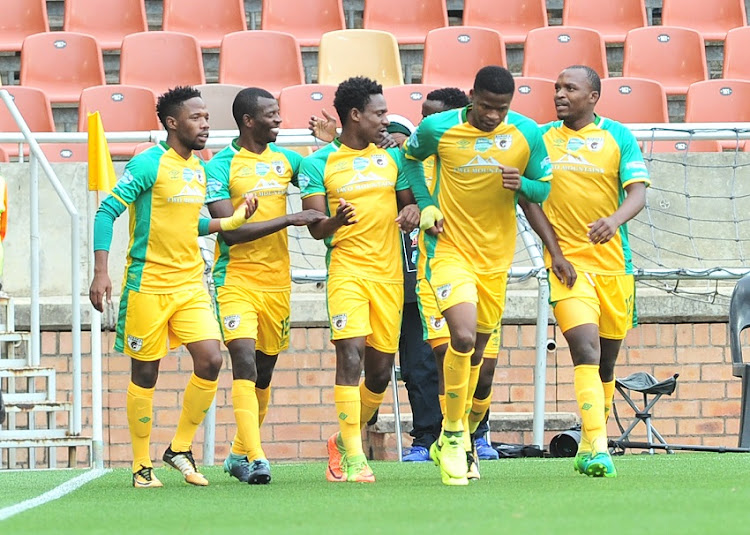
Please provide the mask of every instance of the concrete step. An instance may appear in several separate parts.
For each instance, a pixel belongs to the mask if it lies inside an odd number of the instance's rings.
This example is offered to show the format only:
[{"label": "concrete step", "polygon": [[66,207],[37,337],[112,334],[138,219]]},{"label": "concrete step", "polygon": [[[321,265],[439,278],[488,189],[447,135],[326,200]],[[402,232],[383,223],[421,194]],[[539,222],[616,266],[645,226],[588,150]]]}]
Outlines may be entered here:
[{"label": "concrete step", "polygon": [[24,402],[16,400],[14,401],[16,394],[4,394],[4,399],[6,412],[10,413],[33,412],[37,413],[70,411],[72,407],[72,403],[66,402],[48,401]]},{"label": "concrete step", "polygon": [[35,431],[24,436],[17,435],[18,431],[3,431],[0,441],[0,449],[5,448],[25,448],[48,447],[76,447],[80,446],[91,447],[91,438],[83,436],[54,436],[50,435],[51,431]]},{"label": "concrete step", "polygon": [[53,377],[55,374],[55,369],[51,367],[34,367],[22,366],[24,367],[10,368],[0,368],[0,378],[11,378],[34,377]]}]

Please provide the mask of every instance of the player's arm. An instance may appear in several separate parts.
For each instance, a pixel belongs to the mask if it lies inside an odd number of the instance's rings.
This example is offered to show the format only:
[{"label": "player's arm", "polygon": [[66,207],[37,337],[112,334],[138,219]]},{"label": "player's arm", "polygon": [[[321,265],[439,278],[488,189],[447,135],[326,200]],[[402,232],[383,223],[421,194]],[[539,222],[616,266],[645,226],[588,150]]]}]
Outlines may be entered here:
[{"label": "player's arm", "polygon": [[551,258],[551,269],[554,275],[564,284],[571,289],[576,280],[577,276],[575,269],[565,257],[559,245],[556,234],[551,224],[539,204],[530,202],[523,198],[519,198],[518,202],[524,212],[528,222],[532,228],[541,239]]},{"label": "player's arm", "polygon": [[646,183],[642,182],[632,182],[624,187],[626,196],[619,208],[609,217],[601,218],[593,222],[588,225],[589,229],[587,235],[591,243],[598,244],[603,244],[608,242],[615,234],[621,225],[625,224],[639,213],[645,205],[646,199]]},{"label": "player's arm", "polygon": [[424,182],[424,172],[421,162],[416,162],[419,166],[407,166],[407,162],[402,150],[393,148],[387,151],[390,156],[394,159],[398,169],[398,174],[395,188],[399,213],[395,221],[399,224],[401,230],[407,234],[419,226],[420,222],[420,212],[410,186],[409,173],[414,173],[419,172]]},{"label": "player's arm", "polygon": [[[357,222],[355,210],[353,205],[340,197],[335,215],[321,219],[313,223],[308,224],[308,228],[313,238],[320,240],[332,236],[340,227],[351,225]],[[312,195],[302,199],[302,206],[304,211],[313,211],[322,212],[326,209],[325,205],[326,199],[325,195]]]},{"label": "player's arm", "polygon": [[243,202],[227,216],[222,217],[202,218],[199,220],[198,231],[199,236],[217,232],[225,232],[237,230],[247,223],[257,209],[258,205],[258,198],[253,194],[248,194],[243,197]]},{"label": "player's arm", "polygon": [[551,187],[549,181],[533,180],[522,176],[517,168],[506,166],[502,166],[502,182],[504,188],[517,192],[522,197],[533,203],[540,203],[544,202],[549,194]]}]

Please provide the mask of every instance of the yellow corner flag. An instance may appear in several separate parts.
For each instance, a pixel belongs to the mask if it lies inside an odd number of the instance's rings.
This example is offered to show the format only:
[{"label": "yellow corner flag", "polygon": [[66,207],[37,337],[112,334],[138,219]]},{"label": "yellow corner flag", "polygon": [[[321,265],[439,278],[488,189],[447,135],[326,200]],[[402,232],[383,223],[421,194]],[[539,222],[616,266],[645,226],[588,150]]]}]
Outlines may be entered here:
[{"label": "yellow corner flag", "polygon": [[115,172],[104,131],[101,118],[99,111],[88,114],[88,187],[89,191],[102,191],[110,193],[116,182],[116,177]]}]

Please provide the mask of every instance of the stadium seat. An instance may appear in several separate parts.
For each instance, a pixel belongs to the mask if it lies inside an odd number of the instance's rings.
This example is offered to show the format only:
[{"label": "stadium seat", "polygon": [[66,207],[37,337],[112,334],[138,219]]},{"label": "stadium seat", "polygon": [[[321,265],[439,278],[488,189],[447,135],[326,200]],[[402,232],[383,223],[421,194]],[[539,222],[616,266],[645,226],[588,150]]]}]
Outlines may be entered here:
[{"label": "stadium seat", "polygon": [[745,448],[750,447],[750,363],[744,362],[741,334],[750,324],[750,275],[745,275],[737,283],[731,295],[729,310],[729,334],[733,376],[742,378],[740,427],[739,436],[739,446]]},{"label": "stadium seat", "polygon": [[661,26],[653,26],[631,30],[626,36],[623,55],[623,76],[652,79],[661,83],[664,87],[667,95],[685,94],[690,83],[708,79],[708,75],[705,50],[703,37],[696,31],[685,28]]},{"label": "stadium seat", "polygon": [[23,43],[21,53],[20,85],[42,89],[52,103],[77,103],[82,90],[87,87],[106,84],[101,50],[95,38],[89,35],[72,32],[49,32],[28,36]]},{"label": "stadium seat", "polygon": [[699,32],[705,40],[724,40],[728,31],[734,28],[745,26],[747,20],[744,0],[713,0],[708,4],[700,0],[663,0],[662,11],[662,24],[668,26],[683,27],[693,29]]},{"label": "stadium seat", "polygon": [[367,76],[379,82],[385,87],[404,84],[398,45],[394,36],[386,31],[350,29],[325,33],[321,38],[318,56],[318,83],[323,84],[337,85],[342,81],[353,76]]},{"label": "stadium seat", "polygon": [[619,0],[615,2],[610,2],[598,0],[565,0],[563,7],[562,22],[564,26],[574,26],[590,28],[599,31],[602,35],[606,43],[623,43],[628,30],[646,26],[648,25],[644,0]]},{"label": "stadium seat", "polygon": [[282,128],[308,128],[309,119],[313,115],[320,117],[322,108],[335,117],[336,113],[333,104],[334,97],[337,87],[333,85],[305,84],[283,88],[279,100],[280,112],[282,120]]},{"label": "stadium seat", "polygon": [[448,27],[446,0],[364,0],[363,26],[365,29],[385,31],[392,33],[400,45],[424,44],[428,32],[437,28]]},{"label": "stadium seat", "polygon": [[732,29],[727,34],[724,45],[724,49],[723,72],[722,77],[728,79],[737,79],[750,80],[750,55],[747,53],[750,48],[750,26]]},{"label": "stadium seat", "polygon": [[384,89],[384,93],[389,113],[398,114],[408,119],[416,126],[422,119],[422,105],[425,100],[427,95],[432,91],[440,88],[440,86],[421,84],[406,84],[406,85],[390,87]]},{"label": "stadium seat", "polygon": [[38,33],[49,32],[49,25],[46,0],[0,0],[0,52],[20,52],[23,41],[27,36]]},{"label": "stadium seat", "polygon": [[306,0],[302,2],[298,0],[263,0],[261,19],[261,29],[289,33],[295,36],[300,45],[304,47],[317,47],[320,43],[321,36],[327,32],[346,29],[342,0]]},{"label": "stadium seat", "polygon": [[669,119],[666,92],[660,83],[652,80],[637,78],[603,78],[600,97],[595,109],[599,115],[613,119],[623,123],[668,123]]},{"label": "stadium seat", "polygon": [[223,37],[228,33],[248,30],[243,0],[213,0],[209,2],[202,0],[164,0],[163,7],[163,30],[167,31],[184,33],[192,35],[196,38],[202,48],[219,48]]},{"label": "stadium seat", "polygon": [[[156,97],[150,89],[142,87],[122,85],[102,85],[88,88],[81,92],[79,107],[78,132],[84,132],[88,131],[88,114],[98,111],[101,116],[104,132],[131,132],[159,130],[161,126],[155,111]],[[114,156],[131,156],[137,143],[109,143],[110,153]]]},{"label": "stadium seat", "polygon": [[59,143],[45,143],[39,144],[48,161],[52,163],[81,162],[88,162],[88,143],[77,143],[73,142],[67,143],[61,142]]},{"label": "stadium seat", "polygon": [[645,156],[654,153],[682,153],[707,152],[722,152],[722,147],[719,141],[713,140],[671,140],[647,141],[642,141],[642,151]]},{"label": "stadium seat", "polygon": [[0,148],[0,163],[6,163],[10,162],[10,159],[6,151],[1,147]]},{"label": "stadium seat", "polygon": [[517,44],[524,43],[528,32],[534,29],[548,26],[546,0],[504,0],[501,9],[498,8],[497,0],[464,0],[463,24],[469,26],[479,26],[496,30],[500,32],[505,42],[511,44]]},{"label": "stadium seat", "polygon": [[123,41],[121,53],[120,83],[126,85],[136,85],[150,88],[157,96],[176,86],[205,84],[205,78],[201,50],[196,38],[188,34],[173,32],[153,31],[128,35]]},{"label": "stadium seat", "polygon": [[501,34],[495,30],[478,27],[458,26],[431,30],[426,36],[423,63],[422,83],[444,87],[458,87],[465,90],[471,89],[478,70],[487,65],[499,65],[507,68],[505,45]]},{"label": "stadium seat", "polygon": [[[50,103],[45,93],[41,89],[19,86],[6,86],[2,89],[7,90],[31,131],[35,133],[42,132],[55,132],[55,127]],[[21,131],[4,103],[0,103],[0,132],[13,133]],[[0,146],[12,159],[19,155],[19,145],[12,143],[5,143]],[[28,155],[28,146],[24,146],[24,155]]]},{"label": "stadium seat", "polygon": [[[252,86],[262,87],[278,97],[283,87],[306,83],[299,45],[294,36],[288,33],[260,30],[231,33],[225,36],[221,45],[219,68],[219,82],[223,84],[235,84],[247,87]],[[247,53],[256,50],[263,50],[262,54]]]},{"label": "stadium seat", "polygon": [[144,0],[108,0],[106,9],[102,9],[101,0],[66,0],[64,4],[64,30],[89,34],[95,37],[103,50],[119,50],[124,37],[131,33],[143,32],[148,30]]},{"label": "stadium seat", "polygon": [[529,77],[515,77],[515,92],[511,105],[512,110],[528,117],[540,124],[544,124],[551,121],[557,120],[556,109],[554,103],[555,87],[555,82],[548,79]]},{"label": "stadium seat", "polygon": [[209,112],[209,123],[211,130],[234,130],[238,128],[232,113],[232,106],[234,99],[238,92],[247,86],[230,84],[204,84],[195,86],[201,92],[202,98]]},{"label": "stadium seat", "polygon": [[523,77],[535,77],[556,80],[561,71],[572,64],[586,65],[592,68],[603,78],[608,77],[608,71],[605,44],[604,40],[599,32],[586,28],[556,26],[531,30],[528,34],[524,48]]},{"label": "stadium seat", "polygon": [[[750,122],[750,81],[740,80],[714,79],[691,84],[687,91],[685,119],[685,123],[728,122]],[[738,141],[730,140],[724,140],[720,142],[723,149],[728,150],[734,150],[738,147]],[[743,147],[747,145],[745,140],[740,140],[739,145]]]}]

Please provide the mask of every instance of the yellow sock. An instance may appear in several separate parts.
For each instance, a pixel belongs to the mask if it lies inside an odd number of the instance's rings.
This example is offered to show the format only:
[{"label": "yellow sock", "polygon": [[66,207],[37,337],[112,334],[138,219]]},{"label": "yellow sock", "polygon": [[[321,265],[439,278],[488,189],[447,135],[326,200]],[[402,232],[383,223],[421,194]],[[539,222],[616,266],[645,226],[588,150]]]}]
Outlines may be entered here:
[{"label": "yellow sock", "polygon": [[613,399],[615,390],[615,379],[611,380],[613,381],[601,382],[604,390],[604,408],[605,424],[608,420],[613,403]]},{"label": "yellow sock", "polygon": [[360,428],[364,428],[369,420],[373,417],[383,400],[385,393],[374,393],[365,386],[365,382],[362,381],[359,386],[360,401],[361,405],[360,412]]},{"label": "yellow sock", "polygon": [[[469,416],[471,411],[473,397],[476,390],[481,365],[481,364],[471,366],[470,369],[469,380],[467,392],[467,396],[464,409],[464,414],[462,418],[462,425],[464,430],[470,430]],[[473,447],[471,440],[470,433],[464,433],[464,447],[466,451],[471,451]]]},{"label": "yellow sock", "polygon": [[232,453],[239,455],[245,455],[251,461],[265,457],[261,444],[258,420],[258,404],[255,392],[255,382],[247,380],[234,380],[232,386],[232,403],[237,427],[237,431],[232,444]]},{"label": "yellow sock", "polygon": [[127,389],[126,404],[127,419],[131,437],[131,442],[133,453],[133,460],[132,469],[134,473],[142,467],[152,467],[149,450],[153,416],[153,399],[155,388],[142,388],[130,382]]},{"label": "yellow sock", "polygon": [[442,422],[441,423],[441,427],[444,427],[445,423],[446,400],[444,394],[439,394],[438,396],[441,413],[443,416]]},{"label": "yellow sock", "polygon": [[175,435],[171,443],[172,450],[178,452],[188,451],[191,447],[192,441],[199,425],[203,420],[212,403],[218,387],[218,380],[214,381],[203,379],[193,373],[184,392],[182,410]]},{"label": "yellow sock", "polygon": [[607,452],[607,438],[604,415],[604,392],[599,374],[599,367],[595,365],[579,365],[574,368],[574,386],[577,402],[581,413],[582,429],[591,444],[591,450],[595,452]]},{"label": "yellow sock", "polygon": [[469,429],[472,434],[475,432],[490,407],[492,399],[492,392],[491,389],[489,395],[483,399],[479,399],[475,397],[472,400],[472,404],[471,411],[469,415]]},{"label": "yellow sock", "polygon": [[362,447],[360,424],[360,391],[358,387],[354,386],[350,386],[334,385],[334,399],[337,413],[341,439],[347,454],[350,457],[364,454]]},{"label": "yellow sock", "polygon": [[446,406],[444,430],[452,432],[462,431],[462,419],[465,412],[465,407],[469,385],[471,366],[471,357],[474,352],[473,347],[469,352],[459,353],[449,344],[444,360],[444,374]]},{"label": "yellow sock", "polygon": [[255,393],[257,398],[258,404],[258,415],[259,427],[262,425],[267,414],[270,400],[271,392],[271,386],[269,385],[266,389],[255,388]]}]

